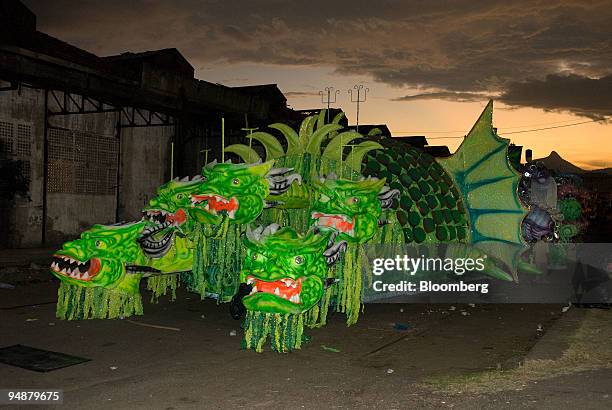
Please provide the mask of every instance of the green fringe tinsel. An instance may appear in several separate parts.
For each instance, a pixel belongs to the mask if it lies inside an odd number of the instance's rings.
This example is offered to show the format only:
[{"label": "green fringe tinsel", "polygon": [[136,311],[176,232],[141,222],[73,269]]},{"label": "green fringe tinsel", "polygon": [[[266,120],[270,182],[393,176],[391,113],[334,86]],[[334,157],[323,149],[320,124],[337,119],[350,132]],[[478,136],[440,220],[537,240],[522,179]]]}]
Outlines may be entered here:
[{"label": "green fringe tinsel", "polygon": [[[346,314],[347,325],[355,324],[364,307],[362,303],[364,280],[367,286],[372,286],[372,273],[370,269],[365,269],[365,277],[363,268],[369,264],[369,259],[364,245],[354,244],[349,244],[345,254],[331,270],[329,277],[339,279],[339,282],[326,290],[320,302],[311,309],[305,313],[305,324],[309,327],[314,328],[324,326],[327,321],[327,315],[330,310]],[[399,254],[404,244],[404,238],[402,230],[393,213],[388,218],[390,223],[381,228],[367,245],[381,245],[392,246],[394,253]]]},{"label": "green fringe tinsel", "polygon": [[169,289],[171,292],[171,301],[174,301],[176,298],[176,290],[179,286],[179,274],[172,274],[170,275],[164,275],[152,276],[147,279],[147,290],[152,291],[151,299],[151,303],[156,303],[161,296],[167,294]]},{"label": "green fringe tinsel", "polygon": [[330,307],[336,312],[340,312],[346,315],[346,322],[349,326],[356,323],[360,314],[363,310],[362,298],[363,292],[363,267],[367,260],[364,249],[361,245],[353,244],[349,244],[344,256],[330,271],[330,277],[338,279],[339,282],[325,290],[324,294],[319,303],[305,313],[305,322],[308,327],[314,328],[324,326],[327,321],[327,317]]},{"label": "green fringe tinsel", "polygon": [[214,237],[207,237],[209,227],[200,226],[196,234],[194,259],[192,272],[181,276],[181,280],[189,290],[199,294],[203,300],[207,294],[214,294],[219,302],[227,302],[232,298],[238,288],[239,274],[245,253],[240,237],[243,229],[242,225],[228,225],[223,224]]},{"label": "green fringe tinsel", "polygon": [[142,300],[140,294],[129,295],[116,291],[110,290],[100,287],[83,287],[71,285],[61,282],[58,292],[58,298],[56,310],[56,317],[59,319],[71,320],[90,319],[111,319],[143,314]]},{"label": "green fringe tinsel", "polygon": [[254,350],[258,352],[262,352],[265,343],[269,336],[272,351],[284,353],[300,348],[305,338],[303,332],[304,318],[304,314],[276,314],[253,311],[247,311],[246,317],[244,323],[244,338],[242,344],[244,349]]}]

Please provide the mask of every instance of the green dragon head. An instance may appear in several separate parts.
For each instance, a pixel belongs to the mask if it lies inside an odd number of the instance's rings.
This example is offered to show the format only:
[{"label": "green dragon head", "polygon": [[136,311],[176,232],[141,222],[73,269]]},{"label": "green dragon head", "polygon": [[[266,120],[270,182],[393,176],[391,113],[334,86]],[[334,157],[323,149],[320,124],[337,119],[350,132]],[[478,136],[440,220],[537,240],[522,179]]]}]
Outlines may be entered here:
[{"label": "green dragon head", "polygon": [[219,221],[224,214],[232,221],[236,223],[246,223],[254,221],[261,213],[265,205],[265,199],[270,193],[270,185],[266,177],[273,165],[273,160],[265,163],[252,164],[212,163],[204,167],[202,171],[204,181],[197,192],[191,195],[191,200],[195,207],[202,209],[215,216]]},{"label": "green dragon head", "polygon": [[319,181],[313,181],[314,197],[310,210],[312,223],[322,230],[329,230],[338,232],[337,239],[343,239],[349,242],[364,243],[371,239],[379,228],[380,220],[383,210],[390,208],[393,202],[393,198],[400,193],[396,189],[392,190],[385,186],[385,179],[370,178],[357,181],[339,179],[333,178],[323,178]]},{"label": "green dragon head", "polygon": [[329,245],[330,235],[317,233],[311,230],[306,235],[300,235],[290,227],[279,229],[278,225],[274,224],[264,228],[260,227],[254,231],[248,230],[244,243],[247,249],[246,258],[240,274],[240,282],[251,286],[250,293],[241,300],[247,310],[271,313],[301,313],[315,305],[322,297],[328,272],[328,266],[338,260],[340,252],[345,249],[346,242]]},{"label": "green dragon head", "polygon": [[156,195],[143,210],[143,220],[147,223],[147,227],[143,230],[140,240],[142,248],[146,255],[152,258],[160,258],[171,248],[173,235],[178,231],[187,235],[194,228],[195,218],[191,217],[193,205],[191,199],[191,195],[199,190],[203,182],[202,176],[198,175],[191,179],[187,177],[180,180],[176,178],[160,186]]},{"label": "green dragon head", "polygon": [[129,293],[139,292],[137,288],[133,289],[134,283],[138,286],[138,281],[126,281],[126,275],[132,275],[125,267],[141,259],[143,255],[137,240],[144,225],[144,221],[127,224],[106,226],[102,225],[95,225],[90,229],[82,233],[79,239],[65,243],[62,248],[54,254],[50,272],[64,282],[73,285],[84,287],[94,287],[115,288],[129,285],[130,289],[123,289]]}]

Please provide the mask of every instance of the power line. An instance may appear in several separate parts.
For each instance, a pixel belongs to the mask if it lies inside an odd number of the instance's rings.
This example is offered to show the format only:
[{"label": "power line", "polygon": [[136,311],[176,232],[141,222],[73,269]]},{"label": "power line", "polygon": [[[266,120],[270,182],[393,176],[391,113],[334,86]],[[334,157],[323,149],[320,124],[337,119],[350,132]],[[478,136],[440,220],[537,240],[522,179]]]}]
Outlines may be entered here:
[{"label": "power line", "polygon": [[[539,128],[518,131],[506,132],[500,134],[506,135],[531,132],[561,128],[575,126],[583,124],[590,123],[599,122],[608,120],[608,118],[602,118],[598,119],[574,123],[555,126]],[[455,139],[464,138],[464,136],[460,136],[456,137],[427,137],[427,139]],[[438,133],[442,133],[440,130]]]},{"label": "power line", "polygon": [[570,123],[574,121],[575,120],[566,120],[564,121],[560,121],[541,123],[531,124],[521,125],[509,127],[498,127],[501,129],[510,129],[525,128],[530,127],[549,126]]},{"label": "power line", "polygon": [[[531,127],[545,126],[561,124],[566,124],[575,120],[566,120],[564,121],[560,121],[541,123],[520,125],[509,127],[498,127],[501,129],[515,129]],[[457,130],[439,131],[435,131],[421,130],[419,131],[398,131],[398,133],[413,134],[418,134],[422,133],[427,134],[435,134],[456,133],[460,133],[466,130]]]},{"label": "power line", "polygon": [[600,119],[592,120],[568,124],[555,126],[540,128],[532,129],[528,130],[516,131],[504,133],[504,135],[521,133],[537,131],[552,129],[567,127],[579,125],[589,123],[605,121],[608,118],[604,118]]}]

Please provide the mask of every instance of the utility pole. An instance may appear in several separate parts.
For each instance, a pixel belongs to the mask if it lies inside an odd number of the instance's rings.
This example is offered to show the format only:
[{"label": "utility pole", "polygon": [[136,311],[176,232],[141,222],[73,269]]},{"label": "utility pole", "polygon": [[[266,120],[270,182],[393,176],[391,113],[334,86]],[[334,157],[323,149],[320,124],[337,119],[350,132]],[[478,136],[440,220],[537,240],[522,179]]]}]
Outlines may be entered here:
[{"label": "utility pole", "polygon": [[[366,88],[361,84],[358,85],[354,85],[353,89],[349,89],[348,92],[349,93],[351,102],[356,103],[356,130],[358,133],[359,121],[360,103],[367,101],[367,93],[369,90],[369,88]],[[353,95],[353,90],[356,90],[356,96]]]},{"label": "utility pole", "polygon": [[341,90],[334,90],[334,87],[329,86],[324,88],[324,91],[319,91],[321,98],[322,103],[327,105],[327,123],[330,124],[330,105],[336,103],[336,98],[340,91]]}]

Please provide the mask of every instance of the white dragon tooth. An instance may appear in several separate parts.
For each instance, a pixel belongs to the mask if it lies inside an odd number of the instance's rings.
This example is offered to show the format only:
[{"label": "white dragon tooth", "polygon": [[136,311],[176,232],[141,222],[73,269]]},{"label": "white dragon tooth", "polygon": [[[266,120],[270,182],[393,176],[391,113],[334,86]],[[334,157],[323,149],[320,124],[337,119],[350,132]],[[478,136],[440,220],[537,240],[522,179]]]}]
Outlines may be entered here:
[{"label": "white dragon tooth", "polygon": [[287,296],[288,295],[283,294],[282,297],[284,299],[288,299]]},{"label": "white dragon tooth", "polygon": [[257,286],[253,286],[251,293],[255,293],[258,292]]},{"label": "white dragon tooth", "polygon": [[82,274],[81,277],[81,278],[86,280],[89,279],[89,275],[88,272],[86,272]]},{"label": "white dragon tooth", "polygon": [[275,296],[276,295],[280,295],[280,291],[279,287],[276,287],[274,291]]}]

